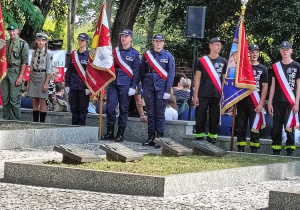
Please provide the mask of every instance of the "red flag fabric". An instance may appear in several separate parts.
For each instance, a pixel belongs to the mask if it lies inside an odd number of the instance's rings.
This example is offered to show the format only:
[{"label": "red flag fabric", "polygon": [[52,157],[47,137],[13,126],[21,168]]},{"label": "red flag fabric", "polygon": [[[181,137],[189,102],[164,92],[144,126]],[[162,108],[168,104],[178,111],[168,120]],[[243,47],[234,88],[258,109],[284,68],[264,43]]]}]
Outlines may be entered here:
[{"label": "red flag fabric", "polygon": [[5,32],[3,22],[2,10],[1,3],[0,4],[0,65],[0,83],[6,75],[7,66],[6,55],[6,49]]},{"label": "red flag fabric", "polygon": [[103,89],[111,82],[115,79],[115,72],[112,51],[111,41],[108,22],[106,12],[106,3],[104,2],[102,6],[98,21],[96,27],[93,39],[89,56],[89,60],[86,71],[86,84],[92,93],[92,94],[96,95]]}]

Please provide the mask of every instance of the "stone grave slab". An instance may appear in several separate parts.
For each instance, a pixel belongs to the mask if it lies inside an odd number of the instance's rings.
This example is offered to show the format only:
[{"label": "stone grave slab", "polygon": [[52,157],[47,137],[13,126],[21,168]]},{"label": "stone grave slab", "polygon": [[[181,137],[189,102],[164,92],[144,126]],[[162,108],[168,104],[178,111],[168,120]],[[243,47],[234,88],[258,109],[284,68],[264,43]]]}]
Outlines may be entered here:
[{"label": "stone grave slab", "polygon": [[282,189],[274,190],[269,191],[269,198],[268,209],[271,210],[279,210],[283,209],[294,210],[298,210],[300,205],[300,190],[296,187],[292,188],[286,188]]},{"label": "stone grave slab", "polygon": [[62,146],[58,145],[60,146],[54,146],[53,150],[62,154],[63,156],[63,158],[62,162],[65,163],[74,163],[93,162],[97,162],[102,160],[102,158],[92,153],[91,151],[87,150],[74,146]]},{"label": "stone grave slab", "polygon": [[106,156],[107,160],[111,160],[127,162],[137,161],[142,159],[143,155],[127,147],[120,143],[108,143],[100,145],[100,149],[104,150],[106,152]]},{"label": "stone grave slab", "polygon": [[205,140],[200,140],[202,141],[192,141],[193,151],[194,154],[199,155],[207,155],[219,157],[223,156],[227,154],[227,151],[213,144],[212,144]]},{"label": "stone grave slab", "polygon": [[167,156],[183,156],[192,154],[192,150],[186,147],[170,138],[155,138],[154,142],[163,148],[162,151],[162,155]]}]

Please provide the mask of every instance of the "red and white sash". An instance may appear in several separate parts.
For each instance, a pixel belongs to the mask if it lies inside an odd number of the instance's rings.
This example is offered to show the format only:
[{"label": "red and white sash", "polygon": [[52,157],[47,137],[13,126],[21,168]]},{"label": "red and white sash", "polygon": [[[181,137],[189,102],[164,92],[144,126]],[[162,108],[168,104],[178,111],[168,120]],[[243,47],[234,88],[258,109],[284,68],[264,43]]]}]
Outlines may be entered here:
[{"label": "red and white sash", "polygon": [[219,76],[214,67],[211,61],[208,56],[204,56],[198,59],[200,60],[200,61],[203,65],[209,76],[213,83],[220,95],[221,95],[221,82]]},{"label": "red and white sash", "polygon": [[157,62],[151,53],[150,49],[149,51],[148,49],[144,54],[144,55],[146,59],[150,65],[156,72],[160,77],[166,81],[167,79],[168,74],[165,69],[163,69],[161,65]]},{"label": "red and white sash", "polygon": [[125,61],[123,61],[121,56],[120,54],[119,47],[116,47],[113,51],[113,53],[115,60],[121,69],[131,78],[133,77],[133,71],[131,67],[129,66],[128,65]]},{"label": "red and white sash", "polygon": [[[295,96],[288,82],[284,73],[280,62],[278,62],[272,65],[275,75],[281,88],[291,107],[293,107],[295,104]],[[294,116],[293,111],[292,109],[286,126],[286,130],[288,131],[292,131],[293,127],[298,127],[299,125],[299,121],[298,114],[297,112]]]},{"label": "red and white sash", "polygon": [[86,77],[86,73],[84,69],[81,64],[79,59],[77,49],[75,52],[74,50],[71,54],[71,58],[74,64],[74,66],[78,74],[83,82],[84,83],[85,83]]},{"label": "red and white sash", "polygon": [[[265,117],[263,112],[264,108],[260,113],[256,113],[255,119],[251,129],[252,132],[259,133],[259,130],[266,127]],[[255,107],[257,107],[260,102],[260,97],[257,90],[253,91],[253,93],[249,94]]]}]

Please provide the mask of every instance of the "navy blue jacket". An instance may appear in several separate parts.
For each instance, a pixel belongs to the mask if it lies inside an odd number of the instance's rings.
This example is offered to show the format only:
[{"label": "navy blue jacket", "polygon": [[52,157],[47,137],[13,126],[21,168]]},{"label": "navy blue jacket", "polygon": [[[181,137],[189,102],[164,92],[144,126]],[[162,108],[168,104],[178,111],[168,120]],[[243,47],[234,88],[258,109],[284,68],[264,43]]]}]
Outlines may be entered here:
[{"label": "navy blue jacket", "polygon": [[152,68],[148,62],[145,57],[145,55],[144,54],[142,60],[141,73],[141,77],[143,85],[143,89],[144,88],[149,85],[153,85],[153,81],[155,90],[164,90],[165,93],[170,93],[174,78],[175,74],[175,65],[173,57],[170,52],[167,51],[163,49],[159,52],[155,52],[154,50],[150,50],[150,51],[152,55],[159,64],[168,74],[166,81],[160,77],[157,73],[147,74]]},{"label": "navy blue jacket", "polygon": [[[67,65],[67,70],[65,75],[65,79],[66,87],[69,87],[70,89],[79,90],[83,90],[87,89],[86,85],[85,84],[81,79],[77,72],[77,71],[74,66],[74,64],[71,58],[70,58]],[[81,53],[77,50],[78,54],[78,57],[81,64],[84,69],[85,71],[86,69],[87,64],[88,60],[89,52],[87,49],[85,52]]]}]

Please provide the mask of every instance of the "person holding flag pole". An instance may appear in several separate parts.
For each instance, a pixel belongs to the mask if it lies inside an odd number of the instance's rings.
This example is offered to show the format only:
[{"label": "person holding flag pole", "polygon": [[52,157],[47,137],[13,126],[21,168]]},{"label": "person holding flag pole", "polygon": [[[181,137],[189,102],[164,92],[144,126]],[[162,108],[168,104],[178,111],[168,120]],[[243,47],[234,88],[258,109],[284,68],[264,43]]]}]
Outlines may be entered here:
[{"label": "person holding flag pole", "polygon": [[[248,55],[248,46],[245,32],[244,23],[244,17],[246,6],[247,0],[242,0],[242,10],[241,14],[240,19],[236,28],[234,35],[233,43],[231,49],[226,72],[223,89],[223,94],[221,100],[221,114],[234,105],[233,128],[235,123],[235,112],[236,108],[235,104],[251,94],[256,88],[256,84],[251,64],[250,63]],[[233,132],[232,130],[230,149],[232,152],[233,148]]]},{"label": "person holding flag pole", "polygon": [[271,133],[272,141],[273,155],[280,155],[281,150],[282,146],[282,128],[284,124],[285,128],[287,139],[285,148],[287,156],[293,156],[293,151],[297,148],[295,147],[294,130],[295,128],[299,128],[299,122],[298,113],[299,109],[300,89],[300,64],[292,59],[291,55],[293,51],[292,46],[288,41],[284,41],[280,46],[280,52],[282,59],[274,64],[272,66],[272,70],[271,74],[272,78],[272,82],[269,95],[268,108],[269,113],[273,115],[273,128]]},{"label": "person holding flag pole", "polygon": [[102,115],[103,91],[106,86],[116,78],[112,50],[111,41],[108,21],[106,11],[106,1],[104,1],[102,5],[98,21],[96,27],[90,50],[86,72],[86,84],[89,89],[93,95],[99,95],[99,127],[98,138],[101,139],[102,133]]},{"label": "person holding flag pole", "polygon": [[6,47],[5,34],[3,21],[2,12],[1,1],[0,4],[0,64],[1,62],[0,69],[0,83],[6,75],[7,68],[6,51]]}]

